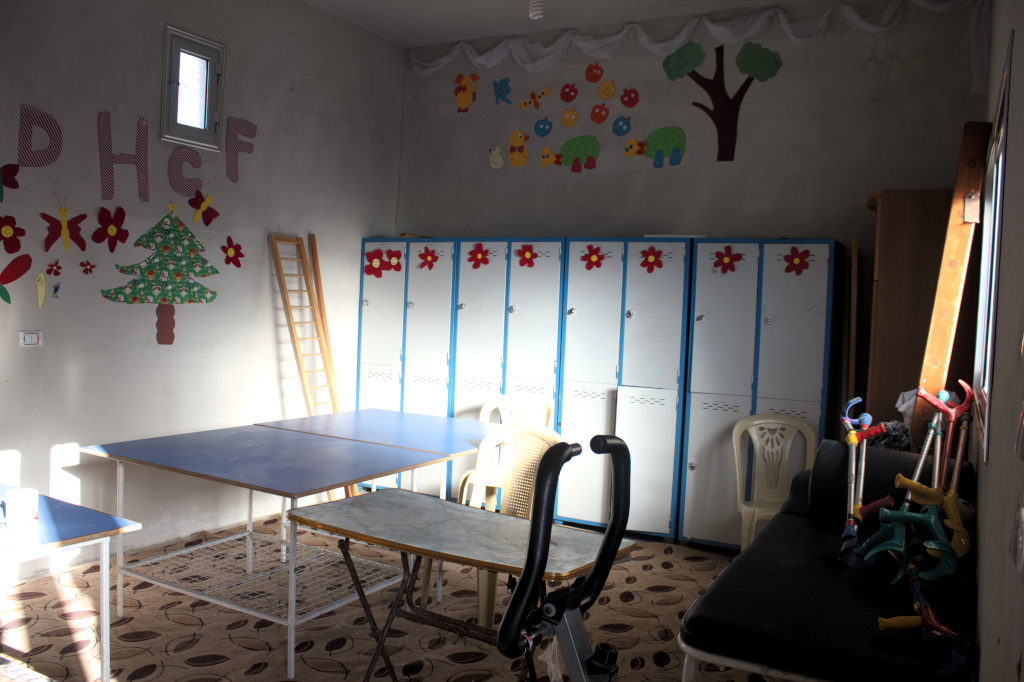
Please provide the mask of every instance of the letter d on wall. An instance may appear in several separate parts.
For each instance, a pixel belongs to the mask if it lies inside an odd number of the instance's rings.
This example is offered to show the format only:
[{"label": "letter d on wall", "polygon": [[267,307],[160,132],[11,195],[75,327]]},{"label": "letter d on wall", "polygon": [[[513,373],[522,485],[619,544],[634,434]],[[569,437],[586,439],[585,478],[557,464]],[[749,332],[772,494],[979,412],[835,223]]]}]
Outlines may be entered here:
[{"label": "letter d on wall", "polygon": [[[55,162],[62,152],[62,133],[60,125],[52,115],[40,109],[27,105],[22,105],[20,111],[18,139],[18,162],[21,167],[42,167],[50,165]],[[37,128],[45,132],[48,138],[48,145],[41,149],[33,149],[34,130]]]}]

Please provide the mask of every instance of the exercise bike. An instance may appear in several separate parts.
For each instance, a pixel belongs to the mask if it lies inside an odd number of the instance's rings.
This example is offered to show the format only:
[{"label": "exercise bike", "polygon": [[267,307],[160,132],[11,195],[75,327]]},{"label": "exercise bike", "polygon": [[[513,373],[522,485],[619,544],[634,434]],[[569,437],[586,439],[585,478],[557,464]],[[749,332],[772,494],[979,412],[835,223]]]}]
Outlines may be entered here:
[{"label": "exercise bike", "polygon": [[568,585],[540,598],[549,549],[558,476],[564,464],[583,451],[579,444],[557,443],[546,452],[538,466],[526,562],[498,629],[497,648],[508,658],[524,657],[530,681],[536,682],[537,678],[531,653],[547,636],[556,635],[569,678],[574,682],[611,682],[617,677],[617,650],[609,644],[600,643],[593,650],[583,621],[583,613],[596,602],[614,562],[625,530],[629,512],[630,457],[627,445],[616,436],[595,436],[589,445],[594,452],[610,454],[612,459],[611,517],[595,562],[589,573]]}]

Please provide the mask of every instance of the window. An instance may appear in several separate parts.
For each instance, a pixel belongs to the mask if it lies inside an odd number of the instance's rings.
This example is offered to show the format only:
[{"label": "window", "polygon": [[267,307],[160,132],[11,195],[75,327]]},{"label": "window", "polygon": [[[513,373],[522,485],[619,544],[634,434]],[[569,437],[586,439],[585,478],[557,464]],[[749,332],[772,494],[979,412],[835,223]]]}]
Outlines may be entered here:
[{"label": "window", "polygon": [[161,139],[182,144],[220,151],[222,147],[221,114],[225,49],[223,45],[188,33],[170,26],[165,26],[162,111],[161,118]]}]

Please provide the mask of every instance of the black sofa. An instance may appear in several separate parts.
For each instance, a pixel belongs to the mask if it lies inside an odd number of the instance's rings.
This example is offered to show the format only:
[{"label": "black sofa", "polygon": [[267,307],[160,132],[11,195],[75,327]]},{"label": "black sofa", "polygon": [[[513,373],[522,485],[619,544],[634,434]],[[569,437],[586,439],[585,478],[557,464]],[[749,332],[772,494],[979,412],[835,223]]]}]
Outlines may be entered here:
[{"label": "black sofa", "polygon": [[[848,450],[845,444],[827,440],[818,447],[813,468],[795,477],[786,505],[714,581],[683,616],[678,643],[688,655],[682,679],[693,678],[701,661],[792,679],[853,680],[971,680],[977,671],[973,649],[963,644],[973,639],[976,615],[976,585],[972,551],[959,560],[954,575],[922,582],[923,592],[941,623],[962,637],[962,642],[933,636],[920,629],[879,631],[877,618],[914,614],[913,601],[906,577],[891,585],[900,565],[889,555],[880,555],[872,566],[849,567],[838,557],[846,514]],[[893,486],[897,472],[910,477],[918,454],[868,447],[864,503],[890,495],[900,504],[904,493]],[[959,490],[962,499],[974,500],[975,480],[972,467],[963,467]],[[862,542],[878,528],[877,516],[866,518],[858,539]],[[972,531],[972,506],[961,503],[965,526]],[[951,674],[946,668],[961,655],[964,663]],[[921,481],[931,481],[930,465],[926,465]]]}]

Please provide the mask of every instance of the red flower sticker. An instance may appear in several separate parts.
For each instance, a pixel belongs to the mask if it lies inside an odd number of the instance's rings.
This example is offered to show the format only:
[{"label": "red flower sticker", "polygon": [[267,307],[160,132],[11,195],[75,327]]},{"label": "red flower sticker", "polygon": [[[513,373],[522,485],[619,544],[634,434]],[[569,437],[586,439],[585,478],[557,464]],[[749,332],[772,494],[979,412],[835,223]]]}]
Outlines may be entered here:
[{"label": "red flower sticker", "polygon": [[32,259],[30,255],[26,253],[16,257],[0,271],[0,299],[9,304],[12,302],[9,293],[3,285],[11,283],[26,273],[32,265]]},{"label": "red flower sticker", "polygon": [[12,216],[0,216],[0,242],[2,242],[4,249],[8,254],[12,254],[18,251],[21,246],[19,237],[26,235],[26,231],[16,225],[16,219]]},{"label": "red flower sticker", "polygon": [[590,270],[596,267],[600,268],[601,264],[605,257],[601,252],[599,246],[587,245],[587,253],[580,257],[586,264],[586,269]]},{"label": "red flower sticker", "polygon": [[386,255],[386,261],[381,268],[387,270],[401,271],[402,267],[400,262],[401,254],[401,250],[387,250]]},{"label": "red flower sticker", "polygon": [[193,216],[193,222],[198,222],[201,218],[204,225],[209,226],[213,220],[219,216],[219,212],[210,205],[213,196],[209,195],[204,196],[200,190],[196,189],[194,197],[188,199],[188,205],[196,210]]},{"label": "red flower sticker", "polygon": [[0,167],[0,201],[3,201],[3,188],[6,187],[16,190],[19,186],[16,176],[20,168],[19,164],[7,164]]},{"label": "red flower sticker", "polygon": [[367,263],[364,267],[364,273],[367,275],[372,275],[377,278],[381,278],[384,267],[384,254],[382,249],[376,249],[365,254]]},{"label": "red flower sticker", "polygon": [[652,273],[657,268],[663,267],[663,263],[661,259],[662,251],[652,246],[641,252],[642,262],[641,260],[642,267],[646,268],[648,273]]},{"label": "red flower sticker", "polygon": [[225,255],[225,264],[231,264],[239,268],[241,267],[240,259],[244,257],[240,244],[234,243],[231,237],[227,235],[226,244],[221,246],[221,250]]},{"label": "red flower sticker", "polygon": [[59,276],[61,273],[62,266],[60,265],[59,260],[57,260],[47,266],[46,274],[54,276]]},{"label": "red flower sticker", "polygon": [[473,269],[477,269],[482,265],[489,265],[488,251],[482,246],[482,243],[477,243],[475,247],[470,252],[467,261],[472,264]]},{"label": "red flower sticker", "polygon": [[116,208],[112,215],[108,208],[102,207],[98,214],[98,220],[100,227],[94,231],[91,238],[96,243],[101,243],[106,240],[110,253],[114,252],[118,242],[125,243],[129,233],[122,227],[125,217],[125,210],[121,207]]},{"label": "red flower sticker", "polygon": [[716,251],[713,267],[721,270],[722,274],[729,272],[734,272],[736,268],[735,263],[743,259],[743,253],[733,253],[731,245],[726,245],[723,251]]},{"label": "red flower sticker", "polygon": [[534,267],[537,255],[532,245],[523,245],[521,248],[516,250],[516,255],[519,256],[519,267]]},{"label": "red flower sticker", "polygon": [[89,261],[85,260],[80,262],[80,266],[84,274],[88,275],[92,274],[96,266]]},{"label": "red flower sticker", "polygon": [[810,254],[809,248],[801,251],[795,245],[791,250],[790,254],[782,256],[786,263],[785,272],[789,273],[791,272],[798,276],[802,274],[802,272],[808,268],[810,264],[808,259]]},{"label": "red flower sticker", "polygon": [[419,269],[426,268],[432,270],[432,269],[437,261],[437,255],[436,250],[432,249],[427,246],[424,246],[423,251],[418,254],[420,260]]}]

